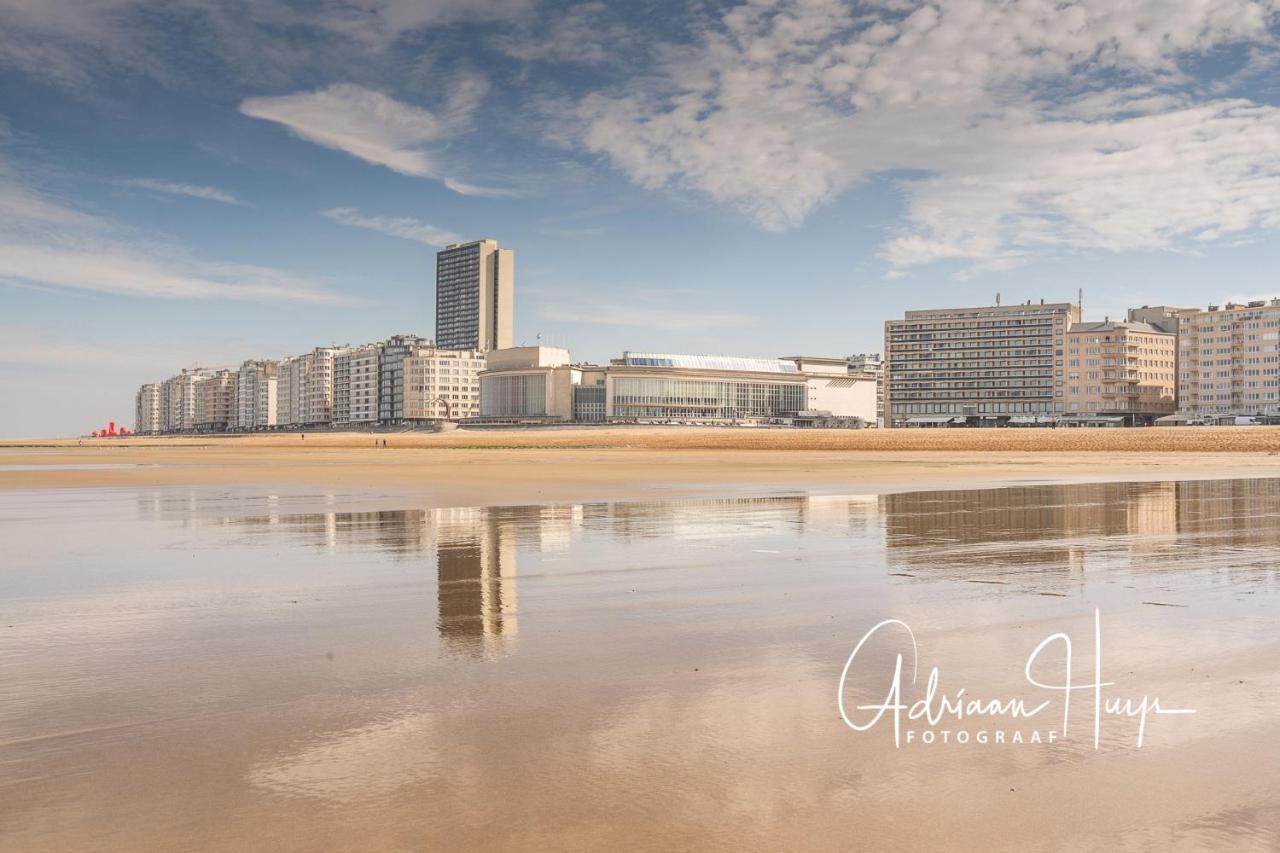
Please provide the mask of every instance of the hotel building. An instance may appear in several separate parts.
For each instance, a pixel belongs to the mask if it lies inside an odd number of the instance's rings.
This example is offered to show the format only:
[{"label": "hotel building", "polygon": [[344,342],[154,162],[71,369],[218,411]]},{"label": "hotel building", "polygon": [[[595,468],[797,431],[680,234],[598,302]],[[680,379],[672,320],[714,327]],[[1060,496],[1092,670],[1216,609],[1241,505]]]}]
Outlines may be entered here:
[{"label": "hotel building", "polygon": [[1148,323],[1133,321],[1115,322],[1078,322],[1071,326],[1066,337],[1066,380],[1065,411],[1067,415],[1113,417],[1125,425],[1149,425],[1158,418],[1175,412],[1177,336]]},{"label": "hotel building", "polygon": [[566,350],[547,347],[523,347],[489,353],[485,372],[480,375],[480,418],[545,422],[622,422],[747,423],[783,422],[810,425],[830,420],[875,422],[875,381],[847,374],[847,360],[798,356],[778,359],[635,352],[628,352],[607,366],[571,365]]},{"label": "hotel building", "polygon": [[1232,414],[1280,414],[1280,298],[1243,304],[1211,305],[1206,310],[1186,309],[1178,313],[1178,408],[1180,413],[1196,416]]},{"label": "hotel building", "polygon": [[495,240],[485,239],[472,242],[448,245],[437,254],[436,283],[436,345],[442,349],[486,351],[511,347],[513,335],[514,252],[500,248]]},{"label": "hotel building", "polygon": [[1066,329],[1080,320],[1079,306],[1067,303],[1013,305],[907,311],[902,319],[885,322],[885,414],[887,426],[931,426],[961,423],[992,425],[1053,419],[1065,412],[1064,370]]}]

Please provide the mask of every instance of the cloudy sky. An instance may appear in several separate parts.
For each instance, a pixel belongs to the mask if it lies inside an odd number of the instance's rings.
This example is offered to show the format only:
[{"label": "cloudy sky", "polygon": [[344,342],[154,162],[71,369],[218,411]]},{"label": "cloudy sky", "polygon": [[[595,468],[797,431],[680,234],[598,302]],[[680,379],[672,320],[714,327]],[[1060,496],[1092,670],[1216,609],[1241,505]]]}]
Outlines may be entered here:
[{"label": "cloudy sky", "polygon": [[517,341],[553,340],[583,359],[605,359],[627,348],[765,355],[879,351],[882,320],[909,308],[1033,299],[1072,300],[1083,287],[1086,314],[1099,318],[1138,303],[1200,304],[1280,293],[1280,0],[878,0],[546,2],[536,0],[0,0],[0,365],[1,435],[79,434],[110,418],[131,423],[134,388],[188,366],[294,354],[324,343],[360,343],[403,331],[432,335],[434,249],[451,240],[492,237],[517,251]]}]

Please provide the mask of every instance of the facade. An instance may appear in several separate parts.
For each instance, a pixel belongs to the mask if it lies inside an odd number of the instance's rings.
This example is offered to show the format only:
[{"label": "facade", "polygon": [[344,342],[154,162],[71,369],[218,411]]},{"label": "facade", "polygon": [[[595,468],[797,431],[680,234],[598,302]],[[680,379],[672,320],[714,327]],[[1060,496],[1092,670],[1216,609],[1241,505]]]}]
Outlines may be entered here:
[{"label": "facade", "polygon": [[876,383],[877,395],[877,407],[876,424],[881,427],[885,426],[884,398],[884,360],[880,353],[867,354],[850,355],[847,360],[849,374],[873,379]]},{"label": "facade", "polygon": [[955,420],[976,424],[996,425],[1017,419],[1057,417],[1065,411],[1065,343],[1067,328],[1080,320],[1079,306],[1067,303],[1043,304],[1017,305],[907,311],[902,320],[890,320],[885,323],[885,414],[887,426],[915,426]]},{"label": "facade", "polygon": [[199,384],[208,378],[209,374],[202,368],[182,369],[179,374],[164,381],[161,386],[161,411],[162,429],[166,432],[190,432],[196,430],[196,404]]},{"label": "facade", "polygon": [[228,370],[219,370],[206,377],[195,386],[194,425],[195,430],[201,432],[223,432],[228,427],[232,396],[235,388],[233,374]]},{"label": "facade", "polygon": [[335,359],[334,372],[334,406],[333,421],[337,424],[365,424],[374,423],[378,420],[379,374],[383,344],[366,344],[338,354]]},{"label": "facade", "polygon": [[279,370],[279,362],[249,360],[242,363],[235,376],[235,421],[233,426],[238,429],[261,429],[277,426],[277,401]]},{"label": "facade", "polygon": [[310,364],[310,355],[283,358],[280,362],[278,377],[277,410],[277,424],[282,427],[292,427],[303,424],[303,412],[305,396],[304,387]]},{"label": "facade", "polygon": [[495,240],[486,239],[465,243],[448,245],[437,254],[436,285],[436,345],[443,349],[487,351],[512,347],[513,336],[514,278],[514,254],[512,250],[500,248]]},{"label": "facade", "polygon": [[135,432],[139,434],[150,434],[163,432],[163,424],[161,418],[161,385],[156,383],[142,385],[136,395],[135,418]]},{"label": "facade", "polygon": [[798,356],[781,359],[629,352],[605,366],[570,365],[567,351],[543,347],[524,347],[489,353],[486,370],[480,377],[482,418],[539,422],[596,422],[761,423],[821,416],[842,418],[849,422],[872,422],[875,416],[875,383],[868,379],[848,376],[846,360]]},{"label": "facade", "polygon": [[1080,421],[1090,425],[1148,425],[1176,410],[1175,391],[1178,383],[1176,362],[1177,336],[1148,323],[1135,321],[1076,323],[1069,328],[1066,338],[1066,380],[1065,411],[1068,416],[1091,416],[1094,421]]},{"label": "facade", "polygon": [[301,390],[301,423],[307,425],[329,425],[333,419],[335,363],[337,356],[349,349],[344,347],[317,347],[308,355],[309,361]]},{"label": "facade", "polygon": [[378,420],[382,422],[395,423],[405,419],[404,396],[403,359],[420,347],[432,346],[431,342],[414,335],[395,335],[383,343],[379,371]]},{"label": "facade", "polygon": [[424,345],[403,358],[402,387],[404,419],[409,421],[426,420],[441,421],[475,417],[479,412],[479,394],[478,375],[484,367],[484,354],[473,350],[446,350]]},{"label": "facade", "polygon": [[485,371],[480,376],[480,417],[490,419],[542,420],[551,422],[575,420],[576,389],[582,378],[582,370],[569,365],[570,355],[567,349],[533,346],[495,350],[486,355]]},{"label": "facade", "polygon": [[1187,309],[1178,313],[1178,407],[1180,412],[1194,416],[1280,414],[1280,299],[1210,307],[1206,310]]}]

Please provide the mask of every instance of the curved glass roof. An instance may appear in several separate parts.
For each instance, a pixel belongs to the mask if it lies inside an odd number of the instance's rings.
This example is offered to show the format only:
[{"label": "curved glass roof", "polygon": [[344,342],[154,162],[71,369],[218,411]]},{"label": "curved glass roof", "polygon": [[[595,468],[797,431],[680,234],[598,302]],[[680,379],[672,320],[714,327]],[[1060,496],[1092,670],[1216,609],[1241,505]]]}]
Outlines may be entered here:
[{"label": "curved glass roof", "polygon": [[710,355],[699,355],[635,352],[628,351],[623,353],[623,361],[626,366],[660,367],[728,371],[743,371],[799,374],[799,367],[793,362],[776,359]]}]

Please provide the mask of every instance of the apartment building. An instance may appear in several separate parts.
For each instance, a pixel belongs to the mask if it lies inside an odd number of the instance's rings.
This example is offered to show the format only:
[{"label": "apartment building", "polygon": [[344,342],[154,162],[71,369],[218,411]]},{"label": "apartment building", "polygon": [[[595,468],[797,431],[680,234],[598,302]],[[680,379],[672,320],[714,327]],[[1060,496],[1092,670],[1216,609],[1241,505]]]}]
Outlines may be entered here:
[{"label": "apartment building", "polygon": [[447,350],[423,345],[404,357],[402,365],[402,379],[403,419],[408,420],[455,420],[477,416],[479,412],[479,374],[485,367],[484,353],[474,350]]},{"label": "apartment building", "polygon": [[197,432],[221,432],[227,429],[234,386],[233,373],[228,370],[218,370],[207,376],[195,386],[194,419],[194,427]]},{"label": "apartment building", "polygon": [[1068,415],[1113,417],[1128,425],[1147,425],[1176,410],[1177,366],[1177,336],[1149,323],[1134,321],[1077,322],[1069,328],[1066,338],[1066,381],[1065,410]]},{"label": "apartment building", "polygon": [[903,319],[885,323],[884,401],[886,426],[937,426],[963,423],[986,426],[1055,418],[1065,411],[1065,344],[1068,327],[1081,320],[1078,304],[1041,303],[906,311]]},{"label": "apartment building", "polygon": [[165,380],[161,385],[161,398],[160,402],[162,430],[166,432],[190,432],[196,429],[196,407],[199,384],[209,378],[209,373],[202,368],[184,369],[177,375]]},{"label": "apartment building", "polygon": [[282,427],[298,426],[304,422],[305,383],[311,360],[310,354],[300,356],[286,357],[280,361],[278,376],[277,407],[277,424]]},{"label": "apartment building", "polygon": [[308,355],[309,361],[301,389],[301,423],[307,425],[329,425],[333,419],[335,362],[338,355],[346,351],[347,347],[317,347]]},{"label": "apartment building", "polygon": [[443,349],[486,351],[511,347],[513,338],[514,282],[514,253],[509,249],[501,249],[493,239],[448,245],[437,254],[436,283],[436,344]]},{"label": "apartment building", "polygon": [[246,360],[237,371],[235,383],[236,388],[234,414],[234,427],[240,429],[259,429],[276,426],[278,397],[279,363],[275,361]]},{"label": "apartment building", "polygon": [[333,421],[337,424],[368,424],[378,421],[379,378],[382,350],[382,343],[371,343],[352,348],[337,355],[334,366],[334,400]]},{"label": "apartment building", "polygon": [[393,335],[383,343],[379,371],[378,420],[385,423],[395,423],[405,419],[403,364],[404,358],[420,348],[434,346],[431,342],[417,335]]},{"label": "apartment building", "polygon": [[1190,415],[1253,414],[1280,414],[1280,298],[1239,304],[1211,305],[1206,310],[1186,309],[1178,313],[1178,410]]},{"label": "apartment building", "polygon": [[134,431],[139,434],[153,434],[163,431],[163,422],[161,416],[161,385],[157,383],[143,384],[136,395]]}]

